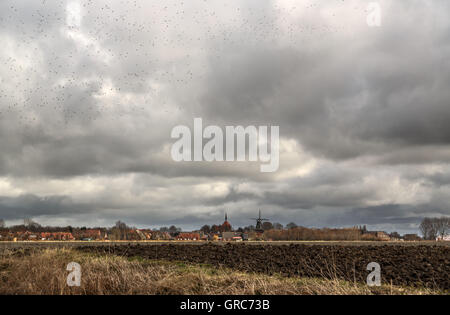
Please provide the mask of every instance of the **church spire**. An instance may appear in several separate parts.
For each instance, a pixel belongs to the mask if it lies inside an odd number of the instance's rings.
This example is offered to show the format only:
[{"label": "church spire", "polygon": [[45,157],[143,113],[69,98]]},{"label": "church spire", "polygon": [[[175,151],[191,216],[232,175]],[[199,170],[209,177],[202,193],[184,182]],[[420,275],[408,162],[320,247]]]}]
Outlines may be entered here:
[{"label": "church spire", "polygon": [[225,221],[228,221],[227,217],[227,213],[225,211]]}]

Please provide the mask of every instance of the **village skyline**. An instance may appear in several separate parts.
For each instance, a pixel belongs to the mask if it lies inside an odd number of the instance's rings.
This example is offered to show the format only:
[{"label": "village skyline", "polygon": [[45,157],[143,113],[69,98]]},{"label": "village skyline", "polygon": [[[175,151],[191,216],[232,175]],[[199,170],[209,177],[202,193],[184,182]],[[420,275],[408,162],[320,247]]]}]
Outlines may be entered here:
[{"label": "village skyline", "polygon": [[[113,227],[99,227],[43,226],[29,218],[24,220],[23,225],[6,226],[4,220],[0,219],[0,240],[47,240],[51,239],[62,240],[193,240],[215,240],[239,238],[243,240],[253,239],[278,240],[378,240],[382,241],[393,240],[421,240],[419,233],[409,233],[402,235],[396,231],[391,232],[381,231],[369,231],[366,225],[349,227],[333,228],[328,227],[316,228],[311,228],[300,226],[293,222],[283,225],[277,222],[273,223],[268,219],[262,217],[259,211],[259,216],[253,219],[257,224],[240,227],[233,227],[228,220],[228,214],[225,213],[224,222],[220,224],[204,225],[199,228],[188,231],[174,225],[168,227],[152,228],[136,228],[118,220]],[[443,217],[439,218],[424,218],[419,228],[423,240],[436,240],[440,239],[447,240],[450,233],[450,218]]]}]

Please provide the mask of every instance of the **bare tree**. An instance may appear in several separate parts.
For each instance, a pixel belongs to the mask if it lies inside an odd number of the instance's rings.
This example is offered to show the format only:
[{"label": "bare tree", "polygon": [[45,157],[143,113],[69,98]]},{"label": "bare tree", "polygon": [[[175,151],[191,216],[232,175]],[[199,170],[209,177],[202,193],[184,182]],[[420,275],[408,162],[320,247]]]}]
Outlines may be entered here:
[{"label": "bare tree", "polygon": [[435,240],[438,236],[443,237],[449,233],[450,229],[450,217],[443,217],[441,218],[424,218],[419,227],[423,235],[425,240]]},{"label": "bare tree", "polygon": [[209,225],[205,225],[201,227],[200,231],[201,231],[206,234],[209,234],[211,231],[211,227]]},{"label": "bare tree", "polygon": [[5,226],[5,221],[2,219],[0,219],[0,228],[5,228],[6,224]]},{"label": "bare tree", "polygon": [[450,218],[448,217],[442,217],[438,219],[437,217],[435,220],[435,226],[438,236],[442,237],[442,238],[447,235],[450,231]]},{"label": "bare tree", "polygon": [[434,223],[432,218],[424,218],[421,223],[419,227],[424,239],[429,240],[433,240],[436,238],[437,234],[436,227]]},{"label": "bare tree", "polygon": [[25,226],[30,229],[38,229],[42,226],[41,225],[33,220],[34,219],[29,218],[25,218],[23,221]]},{"label": "bare tree", "polygon": [[115,227],[120,230],[125,230],[129,228],[127,226],[126,223],[123,222],[119,220],[119,222],[118,220],[115,224]]},{"label": "bare tree", "polygon": [[295,222],[291,222],[287,224],[286,227],[288,229],[292,229],[297,227],[297,224],[293,223]]},{"label": "bare tree", "polygon": [[176,226],[173,225],[169,227],[168,231],[171,236],[175,236],[179,234],[181,232],[181,228],[176,227]]},{"label": "bare tree", "polygon": [[273,228],[276,230],[281,230],[283,229],[283,225],[277,222],[273,224]]},{"label": "bare tree", "polygon": [[126,240],[127,238],[127,233],[130,228],[127,225],[127,224],[119,220],[119,221],[116,222],[114,227],[112,227],[111,231],[114,239],[119,240]]},{"label": "bare tree", "polygon": [[273,224],[270,222],[266,222],[262,223],[262,228],[265,232],[266,231],[273,229]]}]

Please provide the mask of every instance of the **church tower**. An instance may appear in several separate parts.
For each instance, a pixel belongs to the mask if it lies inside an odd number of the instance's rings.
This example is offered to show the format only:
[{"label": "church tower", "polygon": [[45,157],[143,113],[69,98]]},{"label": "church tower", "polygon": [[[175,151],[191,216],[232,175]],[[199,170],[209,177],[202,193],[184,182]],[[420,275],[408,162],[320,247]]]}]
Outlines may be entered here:
[{"label": "church tower", "polygon": [[228,232],[232,230],[231,224],[228,221],[228,217],[226,212],[225,214],[225,220],[223,224],[221,226],[221,231],[224,232]]}]

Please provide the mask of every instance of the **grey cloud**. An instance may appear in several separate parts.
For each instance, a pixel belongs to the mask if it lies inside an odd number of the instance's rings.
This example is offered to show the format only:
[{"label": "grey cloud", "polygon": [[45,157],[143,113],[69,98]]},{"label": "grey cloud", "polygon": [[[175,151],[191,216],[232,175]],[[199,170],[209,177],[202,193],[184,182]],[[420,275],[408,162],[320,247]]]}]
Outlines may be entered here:
[{"label": "grey cloud", "polygon": [[[315,154],[333,159],[347,159],[365,155],[381,156],[386,153],[407,148],[413,152],[425,145],[448,146],[450,131],[445,122],[450,113],[448,105],[450,97],[446,88],[450,82],[447,59],[448,45],[443,39],[450,29],[442,14],[439,20],[422,20],[423,11],[418,9],[422,4],[416,3],[414,10],[410,4],[395,4],[390,15],[395,21],[387,19],[386,25],[376,32],[362,31],[358,40],[349,42],[348,38],[337,35],[312,46],[298,45],[283,47],[241,45],[238,50],[229,49],[220,60],[212,59],[205,87],[202,105],[211,118],[216,116],[223,120],[246,122],[272,122],[280,125],[284,133],[297,139]],[[424,9],[428,13],[442,10],[449,5],[440,2],[434,7]],[[417,29],[413,36],[407,38],[404,33],[412,28]],[[429,156],[426,161],[433,161],[433,156]],[[419,26],[412,24],[420,20]],[[410,15],[407,20],[405,12]]]},{"label": "grey cloud", "polygon": [[46,215],[54,216],[55,215],[67,215],[78,214],[81,212],[86,211],[86,206],[74,205],[70,197],[66,196],[51,196],[41,197],[30,194],[14,197],[10,197],[0,196],[0,212],[2,217],[7,220],[10,219],[25,218],[36,217]]},{"label": "grey cloud", "polygon": [[[420,217],[430,214],[447,214],[447,164],[450,160],[449,100],[450,4],[446,1],[381,2],[383,9],[383,26],[376,30],[365,26],[365,6],[358,1],[299,4],[287,6],[277,1],[188,1],[138,1],[130,6],[118,1],[80,1],[83,15],[80,28],[69,28],[65,23],[67,1],[4,1],[0,2],[0,32],[4,45],[0,53],[0,187],[12,195],[25,194],[18,197],[0,197],[0,217],[38,216],[46,220],[70,218],[81,223],[80,211],[93,222],[111,222],[120,215],[134,222],[150,224],[174,222],[188,226],[219,219],[227,207],[241,226],[260,206],[275,220],[286,222],[298,220],[310,225],[369,223],[375,226],[399,225],[405,230],[414,229]],[[281,169],[289,178],[259,174],[257,164],[221,163],[173,163],[169,157],[170,129],[179,124],[191,125],[194,117],[202,117],[207,124],[230,125],[279,125],[283,140],[294,140],[317,165],[304,175],[294,175],[298,167],[296,160],[281,161]],[[60,180],[65,183],[78,178],[88,183],[102,177],[111,178],[111,186],[97,193],[85,188],[88,202],[58,191],[43,193],[27,190],[27,181]],[[429,203],[421,200],[409,204],[393,205],[385,201],[383,188],[387,181],[406,181],[428,197]],[[190,187],[199,182],[207,184],[222,180],[229,188],[228,195],[199,197],[190,196]],[[175,195],[173,200],[160,202],[157,197],[141,200],[139,196],[153,189],[165,189]],[[124,189],[128,199],[119,202],[115,199],[114,190]],[[137,177],[132,184],[113,182],[128,175]],[[245,190],[239,190],[239,184],[247,185]],[[182,203],[176,194],[185,196]]]}]

